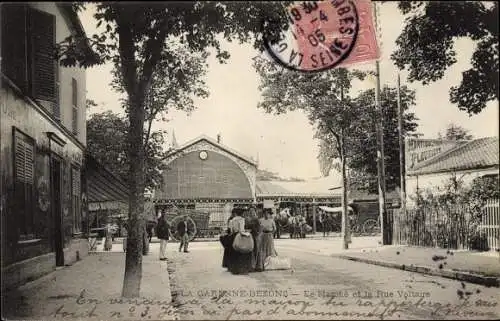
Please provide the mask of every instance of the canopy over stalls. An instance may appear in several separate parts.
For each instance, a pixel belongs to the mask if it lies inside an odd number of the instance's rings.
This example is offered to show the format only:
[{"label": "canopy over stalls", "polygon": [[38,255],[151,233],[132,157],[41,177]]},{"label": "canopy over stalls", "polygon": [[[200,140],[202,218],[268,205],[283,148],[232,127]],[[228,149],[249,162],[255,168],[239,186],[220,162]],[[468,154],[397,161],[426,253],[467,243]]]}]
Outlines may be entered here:
[{"label": "canopy over stalls", "polygon": [[126,215],[128,207],[129,190],[125,183],[119,178],[112,173],[96,160],[93,156],[86,152],[85,159],[85,165],[86,163],[85,174],[87,183],[88,199],[88,208],[89,212],[106,211],[107,213],[114,212],[112,216],[121,216]]},{"label": "canopy over stalls", "polygon": [[[342,212],[343,210],[343,208],[341,207],[333,207],[323,206],[319,206],[319,210],[320,209],[326,212],[331,213],[338,212]],[[353,208],[351,206],[347,206],[348,210],[353,211]]]}]

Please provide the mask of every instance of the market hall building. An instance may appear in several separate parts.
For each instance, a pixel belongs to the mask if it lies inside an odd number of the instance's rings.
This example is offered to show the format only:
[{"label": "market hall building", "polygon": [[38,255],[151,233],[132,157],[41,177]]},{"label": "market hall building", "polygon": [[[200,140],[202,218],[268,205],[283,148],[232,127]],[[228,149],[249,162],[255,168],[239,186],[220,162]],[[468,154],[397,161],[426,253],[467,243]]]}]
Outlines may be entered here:
[{"label": "market hall building", "polygon": [[203,135],[175,149],[168,156],[166,160],[168,168],[163,174],[164,184],[160,189],[156,191],[153,200],[157,213],[163,210],[170,211],[177,209],[190,210],[189,214],[199,213],[207,217],[209,227],[224,227],[234,206],[246,206],[255,205],[263,208],[264,203],[275,202],[277,208],[289,207],[304,214],[314,215],[316,206],[324,205],[329,206],[340,206],[340,195],[327,191],[332,185],[324,180],[323,185],[319,186],[305,182],[298,182],[292,191],[287,187],[279,186],[286,183],[271,181],[257,181],[258,162],[222,144],[219,136],[216,140]]},{"label": "market hall building", "polygon": [[0,205],[2,224],[1,238],[2,256],[2,288],[8,288],[36,278],[53,270],[58,266],[70,264],[88,253],[88,242],[85,236],[85,185],[83,171],[86,140],[86,75],[84,69],[61,67],[52,59],[54,45],[70,35],[84,35],[84,31],[76,13],[69,4],[43,2],[9,3],[0,6],[2,27],[0,95],[1,191]]},{"label": "market hall building", "polygon": [[163,186],[155,192],[154,200],[156,211],[169,210],[173,208],[193,210],[206,213],[210,216],[211,225],[223,224],[227,219],[233,206],[238,205],[244,206],[254,204],[256,199],[255,194],[257,167],[257,162],[223,145],[218,141],[206,136],[202,136],[177,148],[167,156],[166,162],[168,169],[163,173],[164,182]]}]

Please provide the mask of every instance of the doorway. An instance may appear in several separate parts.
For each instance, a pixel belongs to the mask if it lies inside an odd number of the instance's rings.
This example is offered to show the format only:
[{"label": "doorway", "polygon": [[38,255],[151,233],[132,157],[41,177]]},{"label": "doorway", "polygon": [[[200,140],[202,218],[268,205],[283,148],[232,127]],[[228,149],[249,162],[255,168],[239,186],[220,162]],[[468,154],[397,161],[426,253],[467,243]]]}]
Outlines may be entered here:
[{"label": "doorway", "polygon": [[52,155],[51,160],[51,179],[52,193],[51,197],[53,206],[52,207],[54,222],[54,249],[56,256],[56,266],[64,266],[64,254],[63,250],[64,246],[63,236],[62,217],[61,191],[62,192],[61,186],[62,174],[61,176],[62,166],[61,160],[58,156]]}]

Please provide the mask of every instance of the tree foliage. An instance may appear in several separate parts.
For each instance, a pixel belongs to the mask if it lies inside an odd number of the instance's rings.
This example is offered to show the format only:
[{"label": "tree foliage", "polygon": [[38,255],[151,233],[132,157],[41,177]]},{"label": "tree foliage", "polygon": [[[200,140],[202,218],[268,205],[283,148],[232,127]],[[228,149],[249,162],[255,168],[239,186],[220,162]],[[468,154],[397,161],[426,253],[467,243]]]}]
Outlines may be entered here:
[{"label": "tree foliage", "polygon": [[460,126],[453,123],[450,123],[446,128],[443,133],[439,133],[439,137],[444,139],[451,140],[469,140],[473,139],[473,135],[469,133],[471,132],[465,128]]},{"label": "tree foliage", "polygon": [[[500,195],[498,188],[498,175],[478,177],[467,183],[463,178],[453,174],[444,180],[442,185],[422,189],[418,189],[416,194],[409,196],[415,201],[417,208],[415,219],[425,222],[426,216],[420,214],[426,212],[431,215],[427,219],[434,220],[435,224],[430,225],[430,230],[425,232],[437,238],[437,245],[444,247],[457,247],[459,243],[468,245],[470,249],[477,250],[488,250],[488,243],[485,233],[479,228],[485,213],[484,209],[488,200],[497,199]],[[435,243],[431,239],[430,245]]]},{"label": "tree foliage", "polygon": [[280,180],[281,178],[278,174],[278,173],[263,169],[259,169],[257,172],[257,176],[256,177],[257,181],[265,181]]},{"label": "tree foliage", "polygon": [[423,85],[442,79],[447,69],[457,62],[455,46],[455,40],[459,38],[468,38],[474,41],[477,45],[471,59],[472,68],[463,71],[461,84],[450,89],[450,101],[469,114],[476,114],[485,108],[488,101],[498,99],[499,56],[498,43],[498,2],[486,4],[478,1],[447,2],[443,1],[400,1],[398,6],[400,10],[406,17],[404,29],[396,40],[397,48],[393,53],[391,57],[400,69],[409,69],[409,81],[421,81]]},{"label": "tree foliage", "polygon": [[[350,119],[352,126],[356,128],[346,140],[347,165],[349,169],[350,183],[352,188],[364,190],[373,193],[377,193],[377,142],[375,122],[377,115],[374,105],[375,97],[374,89],[370,89],[360,93],[352,102],[353,108],[358,114]],[[381,91],[381,107],[383,111],[384,149],[386,176],[386,189],[390,191],[400,186],[399,139],[397,103],[397,88],[384,86]],[[415,113],[409,112],[409,108],[415,105],[415,91],[403,85],[400,90],[403,114],[403,135],[406,136],[416,131],[417,126]],[[340,156],[337,150],[331,148],[331,143],[321,141],[318,158],[323,175],[327,175]]]},{"label": "tree foliage", "polygon": [[300,182],[305,180],[300,178],[295,177],[291,177],[287,178],[281,177],[278,173],[263,169],[258,169],[256,179],[257,177],[257,181],[279,181]]},{"label": "tree foliage", "polygon": [[93,108],[98,106],[98,104],[92,99],[87,98],[86,101],[86,108],[89,109]]},{"label": "tree foliage", "polygon": [[329,145],[341,162],[340,166],[343,184],[342,203],[344,209],[342,217],[342,229],[344,236],[343,248],[347,250],[349,230],[347,216],[347,195],[349,186],[347,181],[346,162],[348,157],[349,139],[362,129],[353,125],[352,119],[358,117],[360,111],[353,107],[353,99],[348,95],[354,79],[364,79],[365,73],[358,71],[349,71],[344,68],[333,69],[313,74],[294,71],[282,68],[266,59],[258,57],[254,59],[254,66],[260,75],[261,81],[260,89],[263,99],[257,106],[269,112],[278,114],[297,109],[303,110],[316,129],[315,137],[323,141],[324,147]]},{"label": "tree foliage", "polygon": [[[127,148],[127,132],[129,127],[127,119],[110,111],[93,114],[87,121],[87,149],[98,161],[116,175],[126,182],[128,179],[128,172],[130,165],[130,161],[126,152]],[[163,161],[169,151],[165,149],[166,141],[166,131],[161,130],[150,133],[151,138],[146,141],[147,149],[145,175],[146,188],[151,191],[160,186],[163,182],[162,171],[168,168]],[[146,136],[146,131],[143,136]]]},{"label": "tree foliage", "polygon": [[[350,148],[349,167],[356,171],[366,173],[370,179],[361,188],[366,187],[369,192],[377,192],[377,182],[376,184],[377,170],[376,159],[377,155],[376,148],[377,144],[376,131],[374,124],[375,115],[372,103],[375,99],[375,93],[373,88],[362,92],[355,100],[355,106],[360,109],[364,106],[370,106],[366,114],[361,115],[352,119],[360,129],[349,143]],[[398,123],[397,88],[394,87],[384,86],[381,91],[380,96],[381,106],[383,113],[382,120],[384,143],[384,156],[386,179],[386,190],[390,191],[400,186],[399,136]],[[403,113],[403,138],[415,132],[417,128],[417,119],[414,113],[409,111],[410,108],[415,106],[415,91],[405,86],[400,87],[401,106]]]},{"label": "tree foliage", "polygon": [[[202,53],[191,52],[187,46],[180,43],[174,39],[168,40],[168,47],[172,54],[172,60],[165,60],[159,62],[155,72],[152,75],[149,93],[145,101],[146,121],[145,126],[150,129],[154,121],[160,119],[165,121],[169,110],[174,109],[180,110],[190,113],[195,109],[193,97],[207,98],[209,94],[205,81],[208,66],[206,62],[208,55],[206,52]],[[125,83],[121,75],[120,66],[116,64],[113,70],[113,79],[112,86],[114,90],[120,93],[125,93]],[[128,113],[129,107],[127,99],[123,99],[122,103],[125,110]]]},{"label": "tree foliage", "polygon": [[[81,66],[85,67],[110,61],[119,69],[119,84],[126,94],[126,102],[129,125],[127,133],[127,151],[130,164],[128,179],[130,192],[129,207],[129,229],[123,290],[122,295],[126,297],[139,297],[142,269],[142,247],[144,240],[145,219],[144,215],[145,165],[147,150],[144,140],[144,125],[148,118],[147,100],[150,96],[150,91],[154,74],[166,64],[173,69],[185,58],[175,54],[178,47],[170,44],[177,43],[184,46],[190,52],[199,54],[206,58],[210,48],[215,49],[217,57],[221,63],[228,59],[229,53],[221,49],[220,40],[223,38],[229,41],[236,40],[243,42],[253,41],[255,47],[262,50],[262,37],[256,36],[263,33],[275,43],[279,40],[281,31],[288,28],[288,22],[283,12],[283,3],[267,2],[253,2],[244,4],[237,2],[151,2],[146,5],[138,3],[99,2],[95,4],[97,11],[94,16],[98,27],[102,26],[106,31],[87,38],[83,35],[71,36],[58,45],[58,59],[63,66]],[[76,10],[82,10],[85,6],[81,3],[68,4]],[[93,53],[85,54],[86,42],[94,49]]]}]

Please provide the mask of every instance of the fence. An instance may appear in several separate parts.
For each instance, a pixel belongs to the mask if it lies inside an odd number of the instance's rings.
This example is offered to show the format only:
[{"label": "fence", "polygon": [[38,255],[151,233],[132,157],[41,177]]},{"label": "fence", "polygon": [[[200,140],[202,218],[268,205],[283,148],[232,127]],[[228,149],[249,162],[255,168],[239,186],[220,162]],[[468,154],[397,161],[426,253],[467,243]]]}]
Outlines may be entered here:
[{"label": "fence", "polygon": [[499,200],[495,199],[493,200],[488,200],[482,211],[482,217],[479,226],[479,231],[484,235],[482,238],[472,237],[472,229],[474,229],[471,218],[471,211],[468,205],[457,205],[423,206],[416,209],[408,209],[405,214],[399,210],[395,210],[394,215],[393,244],[433,247],[438,247],[452,249],[465,249],[498,250],[500,246],[500,223]]},{"label": "fence", "polygon": [[484,214],[481,223],[479,227],[486,235],[488,240],[488,244],[491,249],[500,249],[500,219],[499,202],[498,198],[493,200],[489,200],[484,208]]}]

